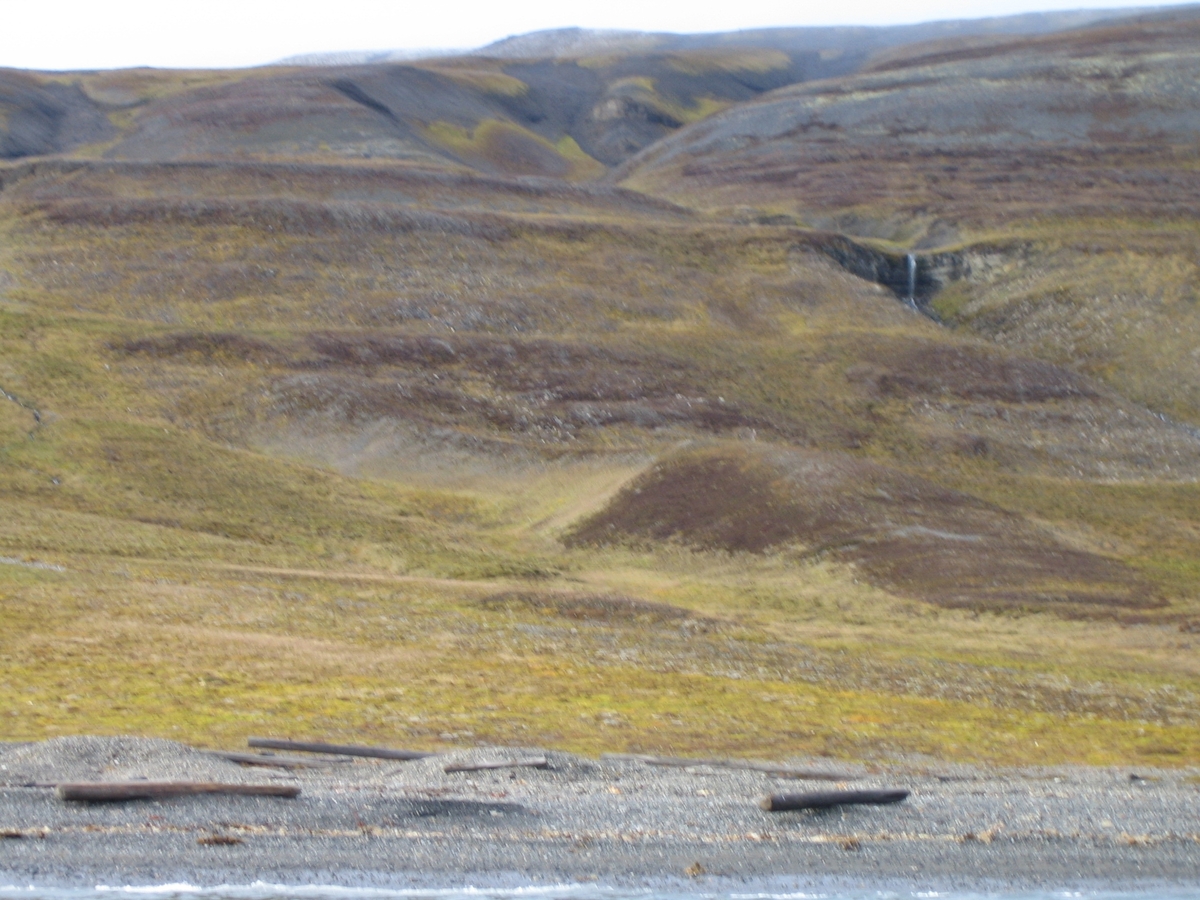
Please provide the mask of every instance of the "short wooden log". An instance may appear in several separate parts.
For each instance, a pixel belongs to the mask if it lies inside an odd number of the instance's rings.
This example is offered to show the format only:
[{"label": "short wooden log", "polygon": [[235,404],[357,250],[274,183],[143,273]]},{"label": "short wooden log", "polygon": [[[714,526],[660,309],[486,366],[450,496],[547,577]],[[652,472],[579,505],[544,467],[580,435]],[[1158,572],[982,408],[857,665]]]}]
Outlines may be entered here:
[{"label": "short wooden log", "polygon": [[296,798],[300,793],[300,787],[288,785],[225,784],[221,783],[188,781],[131,781],[127,782],[94,782],[60,783],[56,786],[55,793],[58,798],[65,801],[94,802],[116,802],[147,799],[159,799],[206,794],[221,794]]},{"label": "short wooden log", "polygon": [[426,752],[367,746],[330,744],[318,742],[303,742],[278,739],[250,738],[247,743],[252,748],[280,750],[364,757],[406,761],[427,758],[436,754]]},{"label": "short wooden log", "polygon": [[764,810],[773,812],[812,809],[822,809],[841,805],[864,804],[877,805],[901,802],[909,796],[909,791],[901,789],[867,789],[865,790],[819,791],[799,793],[773,794],[765,797],[759,804]]},{"label": "short wooden log", "polygon": [[449,773],[525,767],[536,768],[548,768],[548,762],[547,757],[531,757],[533,758],[498,760],[492,760],[473,763],[449,763],[443,767],[444,772]]}]

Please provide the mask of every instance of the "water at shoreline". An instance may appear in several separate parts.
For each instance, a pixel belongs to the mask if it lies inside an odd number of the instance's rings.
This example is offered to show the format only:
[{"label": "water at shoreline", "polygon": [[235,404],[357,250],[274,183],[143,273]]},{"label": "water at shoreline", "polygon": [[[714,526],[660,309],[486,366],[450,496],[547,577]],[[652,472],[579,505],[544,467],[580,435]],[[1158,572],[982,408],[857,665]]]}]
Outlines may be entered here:
[{"label": "water at shoreline", "polygon": [[0,900],[118,900],[123,897],[139,900],[1200,900],[1200,888],[1156,887],[1129,889],[1026,889],[1010,891],[982,891],[864,888],[818,888],[775,892],[715,891],[662,888],[633,889],[585,885],[537,886],[510,889],[465,887],[440,889],[424,888],[403,889],[322,885],[287,885],[258,882],[244,885],[197,886],[182,883],[151,886],[116,886],[100,885],[89,888],[65,888],[29,886],[0,886]]}]

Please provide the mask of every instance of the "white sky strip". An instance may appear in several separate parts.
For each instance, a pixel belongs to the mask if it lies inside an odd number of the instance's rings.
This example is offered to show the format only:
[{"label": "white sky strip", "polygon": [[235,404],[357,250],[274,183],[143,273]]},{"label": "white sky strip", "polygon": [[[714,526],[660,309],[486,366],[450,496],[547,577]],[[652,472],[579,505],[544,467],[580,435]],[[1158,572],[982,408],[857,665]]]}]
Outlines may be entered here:
[{"label": "white sky strip", "polygon": [[723,3],[697,3],[692,0],[580,0],[568,4],[557,0],[447,0],[435,3],[406,0],[213,0],[170,4],[161,0],[69,0],[0,0],[0,66],[53,70],[146,66],[211,68],[259,65],[297,54],[412,48],[474,48],[507,36],[543,29],[573,26],[656,31],[699,32],[764,27],[844,24],[897,24],[946,19],[972,18],[1057,9],[1129,7],[1130,0],[911,0],[897,3],[880,0],[843,0],[834,4],[812,0],[740,0]]}]

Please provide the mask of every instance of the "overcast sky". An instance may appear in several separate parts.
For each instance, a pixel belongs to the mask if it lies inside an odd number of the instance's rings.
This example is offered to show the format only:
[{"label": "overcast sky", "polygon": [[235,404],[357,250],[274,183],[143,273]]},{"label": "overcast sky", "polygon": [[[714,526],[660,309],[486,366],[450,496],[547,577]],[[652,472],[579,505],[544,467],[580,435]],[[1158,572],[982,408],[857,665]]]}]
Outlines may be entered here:
[{"label": "overcast sky", "polygon": [[224,67],[262,64],[294,54],[342,50],[475,47],[512,34],[566,26],[692,32],[775,26],[906,23],[951,18],[972,18],[1038,10],[1134,6],[1129,0],[1099,0],[1079,2],[1024,0],[839,0],[835,2],[762,0],[438,0],[135,0],[0,0],[0,66],[46,69],[110,68],[143,65],[166,67]]}]

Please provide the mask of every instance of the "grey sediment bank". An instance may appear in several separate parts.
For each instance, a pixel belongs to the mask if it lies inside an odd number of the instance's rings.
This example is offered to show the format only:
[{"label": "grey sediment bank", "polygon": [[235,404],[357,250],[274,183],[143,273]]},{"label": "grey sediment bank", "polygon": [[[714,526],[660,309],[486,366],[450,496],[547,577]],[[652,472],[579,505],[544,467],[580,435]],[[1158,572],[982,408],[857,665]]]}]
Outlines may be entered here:
[{"label": "grey sediment bank", "polygon": [[[837,767],[855,775],[854,789],[903,788],[911,792],[903,803],[778,813],[766,812],[757,805],[765,794],[795,791],[798,783],[749,769],[651,766],[637,760],[594,760],[542,749],[473,748],[408,762],[363,759],[348,765],[270,772],[164,740],[78,737],[0,747],[0,884],[62,885],[268,882],[429,886],[549,884],[682,885],[703,893],[728,882],[809,884],[826,879],[954,887],[1195,885],[1200,866],[1200,785],[1193,770],[1152,771],[1081,768],[1001,770],[927,763]],[[245,796],[205,796],[99,805],[62,802],[44,785],[65,781],[136,779],[289,784],[303,788],[296,800]],[[547,767],[446,773],[446,764],[487,761],[514,754],[546,756]],[[791,764],[820,770],[822,761],[794,760]]]}]

